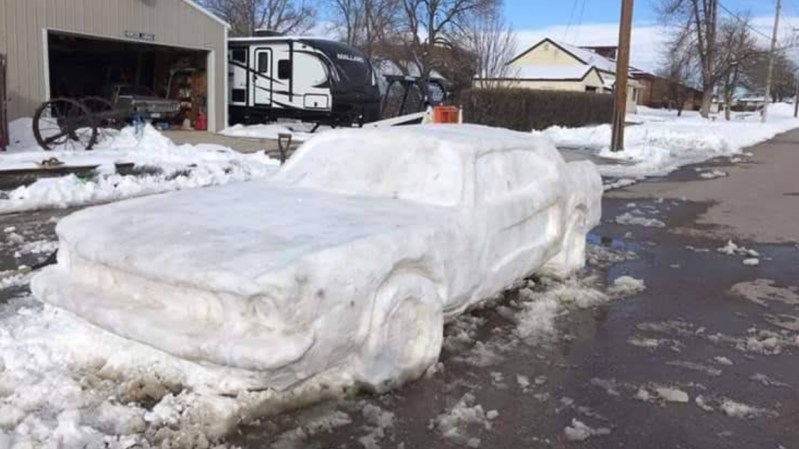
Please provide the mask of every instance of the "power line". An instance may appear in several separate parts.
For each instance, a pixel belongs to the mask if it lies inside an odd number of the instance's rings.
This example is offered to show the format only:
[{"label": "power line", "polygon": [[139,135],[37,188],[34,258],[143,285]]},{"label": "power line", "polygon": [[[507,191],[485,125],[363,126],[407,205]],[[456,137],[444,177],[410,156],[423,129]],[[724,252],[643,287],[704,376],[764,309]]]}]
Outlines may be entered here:
[{"label": "power line", "polygon": [[734,12],[722,3],[718,2],[719,7],[729,14],[731,16],[743,24],[749,29],[757,34],[770,40],[772,37],[759,30],[751,25],[748,20],[741,18],[738,14]]}]

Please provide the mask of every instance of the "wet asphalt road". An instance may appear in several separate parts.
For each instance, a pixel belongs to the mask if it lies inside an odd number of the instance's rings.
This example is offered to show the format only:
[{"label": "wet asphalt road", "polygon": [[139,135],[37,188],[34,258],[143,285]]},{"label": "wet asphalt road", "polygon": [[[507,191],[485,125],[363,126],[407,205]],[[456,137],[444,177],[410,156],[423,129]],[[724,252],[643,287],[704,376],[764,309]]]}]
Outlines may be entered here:
[{"label": "wet asphalt road", "polygon": [[[646,290],[587,309],[575,308],[557,318],[555,336],[525,343],[514,336],[517,292],[511,292],[497,306],[471,312],[460,324],[469,323],[470,338],[449,345],[442,355],[443,370],[385,395],[362,394],[241,426],[228,442],[244,448],[285,447],[330,448],[456,448],[472,446],[483,448],[613,448],[799,448],[799,339],[799,304],[784,287],[799,285],[799,248],[795,243],[769,244],[739,243],[760,253],[760,266],[743,266],[744,256],[718,253],[725,241],[670,232],[673,228],[707,230],[711,225],[696,222],[712,203],[629,197],[604,199],[604,222],[591,235],[592,244],[619,252],[633,251],[637,258],[610,264],[604,258],[590,267],[582,277],[594,275],[599,290],[622,274],[645,280]],[[54,240],[54,223],[65,211],[0,216],[1,243],[0,270],[11,270],[43,260],[48,254],[27,251],[9,235],[19,233],[25,242]],[[456,434],[445,437],[435,418],[449,410],[468,393],[475,397],[468,405],[499,412],[496,418],[458,425]],[[761,305],[731,291],[732,285],[760,280],[774,281],[760,299]],[[615,224],[614,217],[630,211],[665,222],[665,228]],[[582,441],[570,441],[563,430],[576,419],[601,432]],[[679,395],[663,399],[657,391],[666,387],[687,394],[687,402]],[[0,301],[19,294],[24,285],[0,291]],[[696,178],[692,166],[672,175],[673,179]],[[524,376],[530,383],[524,387],[517,376]],[[461,328],[449,326],[450,338]],[[750,409],[735,408],[735,403],[749,405]]]}]

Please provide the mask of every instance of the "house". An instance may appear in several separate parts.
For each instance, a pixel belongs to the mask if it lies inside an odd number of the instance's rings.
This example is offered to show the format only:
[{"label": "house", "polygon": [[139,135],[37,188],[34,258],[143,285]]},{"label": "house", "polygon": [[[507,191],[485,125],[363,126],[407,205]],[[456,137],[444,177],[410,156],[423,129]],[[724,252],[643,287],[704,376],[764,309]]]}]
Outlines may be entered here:
[{"label": "house", "polygon": [[175,98],[191,89],[191,110],[201,109],[207,112],[209,130],[218,131],[227,125],[227,31],[230,26],[191,0],[1,0],[0,5],[0,53],[7,56],[7,104],[9,120],[32,115],[42,102],[58,97],[81,98],[92,96],[107,96],[114,84],[135,84],[150,88],[158,94]]},{"label": "house", "polygon": [[[616,62],[596,51],[564,43],[548,38],[544,38],[512,59],[508,64],[511,74],[505,78],[492,80],[502,86],[535,89],[611,93],[614,89],[616,78]],[[631,77],[628,84],[628,111],[634,112],[639,99],[640,86],[635,79]],[[477,85],[483,80],[478,80]]]},{"label": "house", "polygon": [[698,110],[701,106],[703,95],[702,91],[678,82],[643,71],[636,70],[634,74],[637,81],[641,86],[641,91],[639,101],[639,105],[655,108],[678,108],[680,100],[682,102],[682,110]]}]

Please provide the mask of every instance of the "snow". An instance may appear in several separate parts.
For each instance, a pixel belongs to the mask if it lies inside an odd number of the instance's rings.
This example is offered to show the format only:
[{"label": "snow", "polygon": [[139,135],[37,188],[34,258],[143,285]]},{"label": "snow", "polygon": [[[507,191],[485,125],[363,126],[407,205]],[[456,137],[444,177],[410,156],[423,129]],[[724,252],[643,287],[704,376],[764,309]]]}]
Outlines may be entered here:
[{"label": "snow", "polygon": [[[62,148],[47,152],[39,148],[32,136],[31,119],[22,118],[10,123],[11,147],[0,158],[0,170],[34,169],[45,159],[56,158],[69,167],[100,166],[91,177],[85,178],[70,174],[64,176],[39,179],[31,185],[19,187],[0,196],[0,212],[12,212],[44,208],[60,208],[111,201],[169,191],[188,189],[268,177],[276,171],[279,162],[263,154],[240,154],[228,148],[210,144],[190,145],[176,145],[148,124],[139,136],[132,126],[119,131],[109,130],[112,135],[109,139],[102,141],[91,151],[73,151]],[[133,163],[135,174],[117,174],[114,166],[118,164]]]},{"label": "snow", "polygon": [[[567,274],[584,266],[585,233],[600,220],[601,180],[591,162],[566,163],[551,144],[523,133],[471,125],[440,125],[377,130],[331,130],[307,142],[274,178],[129,200],[82,210],[61,220],[56,229],[59,239],[58,264],[46,268],[32,279],[32,292],[41,301],[66,309],[97,326],[188,361],[239,370],[250,386],[283,390],[322,374],[344,383],[359,382],[379,390],[419,377],[437,360],[442,345],[444,321],[503,291],[510,285],[544,269]],[[527,309],[522,334],[548,325],[562,303],[587,308],[606,299],[599,291],[566,286],[539,303],[551,314],[537,314],[535,304]],[[538,205],[559,205],[558,222],[540,214],[524,219]],[[571,218],[577,209],[586,214],[578,221]],[[530,242],[530,234],[548,237]],[[517,196],[525,201],[506,201]]]},{"label": "snow", "polygon": [[720,170],[714,169],[713,170],[700,172],[699,176],[704,179],[712,179],[729,176],[727,175],[729,174],[725,172]]},{"label": "snow", "polygon": [[627,275],[621,276],[615,279],[607,292],[612,295],[622,296],[631,295],[645,290],[645,284],[643,280],[637,279]]},{"label": "snow", "polygon": [[475,396],[470,393],[466,393],[453,407],[436,417],[434,421],[434,426],[444,438],[463,444],[474,440],[470,435],[471,432],[481,429],[486,430],[491,430],[492,426],[491,422],[483,408],[480,404],[475,404],[476,400]]},{"label": "snow", "polygon": [[572,421],[571,426],[567,426],[564,430],[564,433],[568,441],[583,441],[593,436],[609,435],[612,432],[607,428],[592,428],[575,418]]},{"label": "snow", "polygon": [[[220,134],[232,137],[252,138],[277,140],[280,134],[289,134],[292,138],[292,142],[305,142],[317,134],[311,132],[315,125],[308,123],[274,123],[270,124],[244,125],[238,124],[222,130]],[[320,133],[331,128],[320,126],[316,133]]]},{"label": "snow", "polygon": [[630,212],[626,212],[620,215],[615,218],[615,223],[623,225],[628,225],[648,227],[656,227],[660,228],[666,226],[664,222],[655,218],[651,218],[637,215],[634,215]]},{"label": "snow", "polygon": [[660,398],[667,402],[688,403],[690,399],[687,393],[679,389],[673,387],[665,386],[655,386],[655,390]]},{"label": "snow", "polygon": [[723,247],[717,248],[717,251],[723,254],[730,255],[741,255],[753,257],[755,258],[761,255],[755,250],[744,247],[737,244],[731,240],[729,240]]},{"label": "snow", "polygon": [[721,119],[713,120],[701,118],[697,112],[685,111],[682,117],[676,117],[676,111],[655,110],[640,106],[637,115],[629,115],[627,120],[641,123],[627,128],[624,151],[614,153],[609,150],[611,135],[611,125],[605,125],[574,128],[552,127],[543,131],[533,131],[533,135],[542,136],[549,139],[558,146],[585,150],[607,159],[599,167],[600,173],[607,177],[634,179],[642,177],[665,175],[684,165],[699,163],[716,157],[737,155],[745,148],[767,140],[780,133],[799,127],[799,120],[793,118],[792,106],[783,104],[772,104],[770,110],[768,123],[762,124],[757,114],[727,122]]},{"label": "snow", "polygon": [[713,360],[717,363],[723,365],[729,366],[733,365],[733,363],[729,358],[722,356],[714,356]]},{"label": "snow", "polygon": [[244,378],[232,370],[199,365],[172,357],[146,346],[119,337],[89,325],[65,311],[37,303],[28,297],[14,299],[0,310],[2,325],[0,332],[0,423],[12,447],[61,448],[107,448],[151,447],[148,442],[161,447],[188,441],[216,441],[237,426],[242,418],[280,412],[314,398],[340,394],[339,386],[325,381],[306,385],[289,394],[279,394],[273,391],[253,391],[232,395],[228,392],[248,389]]},{"label": "snow", "polygon": [[760,264],[760,260],[757,258],[747,258],[742,261],[742,265],[749,266],[753,266],[751,267],[757,266]]},{"label": "snow", "polygon": [[741,419],[755,417],[764,413],[765,410],[729,399],[725,399],[720,406],[721,410],[728,416]]}]

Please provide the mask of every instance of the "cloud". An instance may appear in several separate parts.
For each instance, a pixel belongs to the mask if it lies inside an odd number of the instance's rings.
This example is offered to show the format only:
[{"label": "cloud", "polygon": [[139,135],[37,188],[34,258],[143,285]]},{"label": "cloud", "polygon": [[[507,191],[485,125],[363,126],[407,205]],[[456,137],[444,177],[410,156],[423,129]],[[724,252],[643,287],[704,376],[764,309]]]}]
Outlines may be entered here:
[{"label": "cloud", "polygon": [[[520,51],[524,50],[546,37],[577,45],[617,45],[619,32],[617,23],[595,23],[568,26],[564,25],[556,25],[538,29],[527,29],[517,30],[518,42]],[[634,24],[631,47],[631,62],[633,66],[649,71],[655,71],[662,65],[664,45],[668,37],[668,28],[658,23],[639,22]],[[773,17],[764,16],[751,18],[752,27],[760,33],[755,35],[763,46],[767,46],[773,25]],[[787,43],[793,36],[792,22],[799,24],[799,17],[795,16],[784,17],[780,32],[780,40]],[[794,49],[794,53],[799,55],[799,51]]]}]

